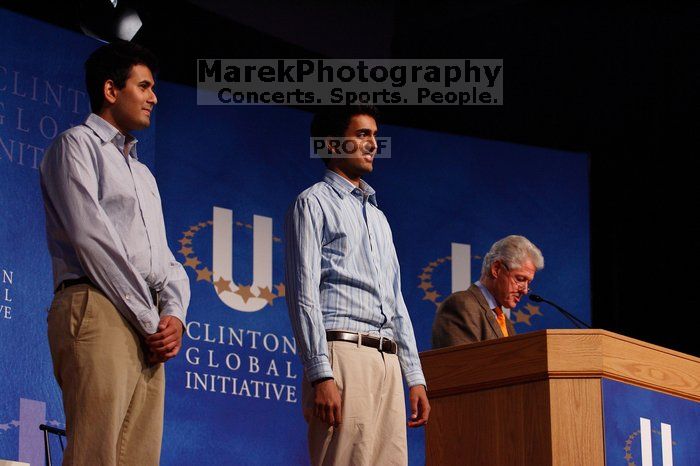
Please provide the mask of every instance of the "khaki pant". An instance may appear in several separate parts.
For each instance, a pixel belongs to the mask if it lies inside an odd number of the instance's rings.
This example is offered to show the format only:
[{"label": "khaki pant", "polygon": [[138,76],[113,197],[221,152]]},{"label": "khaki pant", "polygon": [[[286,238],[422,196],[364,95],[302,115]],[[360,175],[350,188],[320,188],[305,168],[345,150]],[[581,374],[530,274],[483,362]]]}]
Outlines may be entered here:
[{"label": "khaki pant", "polygon": [[48,334],[55,376],[62,391],[68,441],[63,460],[63,465],[117,465],[140,466],[157,465],[159,461],[162,435],[165,381],[163,364],[149,366],[145,361],[141,337],[101,292],[87,285],[75,285],[58,292],[54,298],[48,317]]},{"label": "khaki pant", "polygon": [[397,356],[379,352],[375,349],[347,342],[334,341],[327,344],[335,381],[340,391],[342,403],[342,424],[337,428],[330,427],[313,416],[314,389],[305,378],[302,388],[302,400],[305,418],[308,423],[308,440],[312,465],[347,465],[360,466],[407,465],[406,416],[402,377]]}]

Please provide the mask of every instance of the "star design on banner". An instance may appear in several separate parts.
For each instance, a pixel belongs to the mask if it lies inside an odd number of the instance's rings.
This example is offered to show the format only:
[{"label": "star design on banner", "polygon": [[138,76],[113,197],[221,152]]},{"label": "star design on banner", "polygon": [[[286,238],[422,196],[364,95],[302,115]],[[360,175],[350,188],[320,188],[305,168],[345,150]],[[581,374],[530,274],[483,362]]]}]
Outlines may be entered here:
[{"label": "star design on banner", "polygon": [[277,298],[275,294],[270,291],[269,287],[264,287],[259,290],[259,293],[257,297],[266,300],[268,305],[272,306],[273,304],[273,300]]},{"label": "star design on banner", "polygon": [[515,310],[514,313],[516,317],[515,323],[524,323],[529,326],[531,326],[530,319],[531,315],[523,312],[520,310]]},{"label": "star design on banner", "polygon": [[433,285],[428,281],[423,281],[418,287],[422,289],[424,292],[428,292],[429,289],[432,288]]},{"label": "star design on banner", "polygon": [[251,292],[251,286],[239,285],[238,289],[233,293],[235,293],[241,296],[245,304],[251,298],[256,296]]},{"label": "star design on banner", "polygon": [[437,306],[441,303],[437,299],[443,295],[434,290],[433,291],[432,274],[433,271],[442,264],[452,259],[451,256],[446,256],[437,259],[431,262],[425,267],[422,269],[422,273],[417,276],[421,281],[418,286],[424,293],[422,300],[429,301]]},{"label": "star design on banner", "polygon": [[201,260],[200,262],[196,256],[194,257],[188,257],[184,263],[185,268],[186,267],[190,267],[197,271],[197,266],[201,264]]},{"label": "star design on banner", "polygon": [[[183,256],[182,262],[184,266],[192,268],[196,273],[196,281],[203,281],[211,283],[219,295],[228,292],[235,293],[242,297],[243,301],[246,302],[251,298],[255,297],[266,300],[267,304],[272,306],[275,299],[280,298],[285,296],[286,291],[284,283],[280,283],[274,286],[276,293],[271,290],[270,287],[260,288],[257,297],[252,290],[252,286],[246,286],[220,277],[215,281],[213,281],[213,273],[207,266],[200,268],[203,264],[196,254],[192,241],[201,230],[213,225],[213,220],[208,220],[193,224],[186,230],[182,232],[183,237],[178,241],[182,247],[177,252]],[[254,229],[253,225],[239,221],[234,221],[236,227]],[[278,237],[273,237],[273,242],[281,243],[282,239]],[[236,291],[232,291],[235,286]]]},{"label": "star design on banner", "polygon": [[434,302],[432,303],[436,303],[438,297],[442,295],[439,294],[435,291],[428,291],[430,292],[426,292],[424,298],[423,296],[423,300],[428,300]]},{"label": "star design on banner", "polygon": [[540,306],[537,306],[530,303],[524,306],[529,312],[531,316],[534,315],[538,315],[542,316],[543,315],[540,311]]},{"label": "star design on banner", "polygon": [[631,445],[634,439],[640,434],[639,429],[628,436],[627,440],[626,440],[624,449],[625,453],[623,457],[627,462],[627,466],[636,466],[636,462],[632,461],[633,457],[631,453]]},{"label": "star design on banner", "polygon": [[226,291],[232,291],[231,286],[230,288],[231,282],[230,280],[226,280],[222,277],[221,276],[218,280],[213,283],[216,289],[218,294],[220,294]]},{"label": "star design on banner", "polygon": [[213,272],[209,271],[208,267],[205,267],[202,269],[197,270],[197,276],[196,281],[204,281],[211,282],[212,280],[212,276]]},{"label": "star design on banner", "polygon": [[213,221],[210,220],[205,222],[199,222],[196,224],[190,226],[189,229],[183,232],[183,237],[178,241],[182,246],[178,253],[184,256],[183,266],[192,268],[196,273],[196,281],[203,281],[211,283],[213,274],[208,267],[198,268],[202,263],[196,255],[192,244],[192,240],[199,231],[209,226],[213,225]]}]

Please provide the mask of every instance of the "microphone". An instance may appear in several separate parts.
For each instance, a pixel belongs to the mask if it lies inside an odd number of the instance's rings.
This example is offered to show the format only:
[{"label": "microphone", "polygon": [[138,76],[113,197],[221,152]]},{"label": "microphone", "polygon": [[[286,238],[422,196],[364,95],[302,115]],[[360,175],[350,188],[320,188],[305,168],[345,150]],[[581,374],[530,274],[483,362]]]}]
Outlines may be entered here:
[{"label": "microphone", "polygon": [[543,302],[548,304],[552,306],[556,309],[566,317],[578,328],[586,328],[590,329],[591,327],[587,324],[579,319],[575,316],[564,309],[560,306],[540,296],[533,293],[530,293],[528,296],[531,301],[538,302]]}]

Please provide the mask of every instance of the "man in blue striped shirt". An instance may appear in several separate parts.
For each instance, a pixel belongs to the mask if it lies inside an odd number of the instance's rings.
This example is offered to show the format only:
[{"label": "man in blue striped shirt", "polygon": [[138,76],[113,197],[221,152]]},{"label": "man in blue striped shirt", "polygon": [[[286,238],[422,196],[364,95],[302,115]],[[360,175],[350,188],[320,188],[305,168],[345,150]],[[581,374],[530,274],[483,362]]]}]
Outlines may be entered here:
[{"label": "man in blue striped shirt", "polygon": [[406,429],[402,373],[410,389],[411,414],[407,426],[418,427],[427,423],[430,409],[410,318],[402,296],[398,261],[387,219],[378,207],[374,189],[360,178],[372,171],[377,147],[376,109],[369,106],[327,108],[315,116],[311,128],[312,137],[324,139],[321,157],[328,168],[323,179],[300,194],[289,211],[285,222],[287,303],[305,374],[302,392],[304,415],[309,425],[309,450],[313,464],[344,464],[363,465],[407,463]]}]

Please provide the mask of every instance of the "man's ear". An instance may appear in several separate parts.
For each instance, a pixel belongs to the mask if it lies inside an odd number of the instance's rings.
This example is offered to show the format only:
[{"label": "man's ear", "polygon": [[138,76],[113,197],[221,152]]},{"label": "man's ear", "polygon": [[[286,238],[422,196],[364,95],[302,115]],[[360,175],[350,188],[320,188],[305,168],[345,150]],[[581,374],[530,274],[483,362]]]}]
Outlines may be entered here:
[{"label": "man's ear", "polygon": [[493,278],[497,278],[502,268],[502,264],[499,260],[492,262],[490,269],[492,279]]},{"label": "man's ear", "polygon": [[116,102],[118,94],[118,90],[113,80],[105,80],[103,87],[103,93],[105,104],[113,104]]}]

